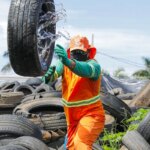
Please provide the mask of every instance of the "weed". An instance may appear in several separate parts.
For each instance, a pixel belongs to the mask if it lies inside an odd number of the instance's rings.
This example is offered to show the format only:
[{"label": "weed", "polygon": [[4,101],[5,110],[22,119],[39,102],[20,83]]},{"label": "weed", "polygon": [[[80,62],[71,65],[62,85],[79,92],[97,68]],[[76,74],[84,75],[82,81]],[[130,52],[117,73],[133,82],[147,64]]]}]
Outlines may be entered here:
[{"label": "weed", "polygon": [[[100,140],[99,138],[99,142],[102,146],[104,150],[119,150],[122,144],[121,141],[122,141],[122,137],[126,134],[126,132],[131,130],[135,130],[137,129],[139,124],[144,118],[150,110],[150,109],[146,109],[142,108],[140,109],[132,115],[129,119],[125,120],[123,120],[123,123],[125,127],[126,130],[123,132],[117,132],[116,127],[117,124],[113,127],[111,131],[107,131],[105,128],[104,130],[103,136]],[[128,128],[126,129],[129,123],[130,124]]]}]

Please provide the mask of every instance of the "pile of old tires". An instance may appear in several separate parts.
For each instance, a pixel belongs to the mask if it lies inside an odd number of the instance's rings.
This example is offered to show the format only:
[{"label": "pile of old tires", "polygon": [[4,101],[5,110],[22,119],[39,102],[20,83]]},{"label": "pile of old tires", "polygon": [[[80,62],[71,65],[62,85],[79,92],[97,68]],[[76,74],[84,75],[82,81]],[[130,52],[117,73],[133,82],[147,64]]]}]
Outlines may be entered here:
[{"label": "pile of old tires", "polygon": [[[33,150],[42,148],[37,144],[39,144],[44,148],[48,148],[54,150],[64,150],[64,140],[66,133],[66,120],[61,99],[62,95],[61,90],[60,80],[56,81],[50,85],[47,85],[42,82],[41,78],[29,78],[23,82],[16,81],[10,82],[6,82],[0,85],[0,148],[7,149],[12,146],[18,149],[29,149]],[[111,131],[114,126],[117,131],[125,131],[123,120],[130,118],[132,114],[138,108],[131,108],[122,100],[109,92],[101,91],[101,100],[105,110],[106,114],[105,129]],[[148,124],[150,121],[146,121],[147,123],[140,125],[138,131],[132,131],[127,133],[123,139],[123,144],[130,150],[130,137],[136,136],[137,140],[143,138],[147,144],[149,143],[149,134],[145,132],[150,130]],[[102,148],[94,142],[93,150],[100,149]],[[36,144],[32,143],[38,143]]]}]

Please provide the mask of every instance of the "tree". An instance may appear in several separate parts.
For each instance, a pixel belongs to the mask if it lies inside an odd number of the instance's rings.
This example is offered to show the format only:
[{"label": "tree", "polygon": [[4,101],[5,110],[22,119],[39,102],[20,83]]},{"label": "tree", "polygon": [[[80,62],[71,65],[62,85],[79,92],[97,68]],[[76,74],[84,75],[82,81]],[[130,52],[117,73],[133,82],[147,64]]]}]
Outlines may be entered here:
[{"label": "tree", "polygon": [[[1,71],[4,72],[9,72],[12,68],[10,62],[9,62],[4,66],[2,67]],[[8,51],[5,51],[3,55],[3,57],[4,57],[8,58],[9,56],[9,55]]]},{"label": "tree", "polygon": [[125,73],[125,69],[123,68],[118,68],[118,69],[114,71],[113,76],[119,78],[129,78]]},{"label": "tree", "polygon": [[139,70],[134,73],[133,74],[134,77],[139,78],[139,77],[142,78],[150,79],[150,58],[146,57],[143,57],[143,58],[145,65],[145,69],[143,69]]}]

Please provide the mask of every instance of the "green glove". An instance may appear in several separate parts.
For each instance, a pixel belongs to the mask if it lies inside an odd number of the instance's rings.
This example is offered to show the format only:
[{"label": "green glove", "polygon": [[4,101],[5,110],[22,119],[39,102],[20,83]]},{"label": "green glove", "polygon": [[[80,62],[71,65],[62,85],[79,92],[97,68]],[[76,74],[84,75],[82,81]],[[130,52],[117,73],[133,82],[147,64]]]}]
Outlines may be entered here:
[{"label": "green glove", "polygon": [[46,73],[42,78],[42,80],[46,85],[49,81],[50,82],[54,81],[55,75],[54,76],[55,70],[56,67],[54,66],[50,66],[52,67],[49,67],[48,71]]},{"label": "green glove", "polygon": [[60,45],[57,44],[54,50],[55,52],[58,56],[60,60],[61,60],[63,64],[69,67],[71,63],[71,60],[69,59],[68,58],[66,50]]}]

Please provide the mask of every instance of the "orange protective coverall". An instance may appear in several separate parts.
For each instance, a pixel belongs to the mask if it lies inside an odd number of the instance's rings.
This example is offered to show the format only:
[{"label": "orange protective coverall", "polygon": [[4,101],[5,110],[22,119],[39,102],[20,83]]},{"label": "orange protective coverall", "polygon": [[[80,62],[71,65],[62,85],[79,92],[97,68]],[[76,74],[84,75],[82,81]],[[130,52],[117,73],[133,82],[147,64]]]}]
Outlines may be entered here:
[{"label": "orange protective coverall", "polygon": [[100,78],[102,78],[100,76],[98,80],[93,80],[89,78],[83,78],[79,76],[74,73],[68,68],[64,65],[64,70],[62,84],[62,93],[64,108],[65,113],[67,122],[67,149],[70,150],[92,150],[92,144],[95,142],[99,135],[102,131],[104,127],[105,118],[104,111],[102,104],[100,100],[100,86],[101,82]]}]

